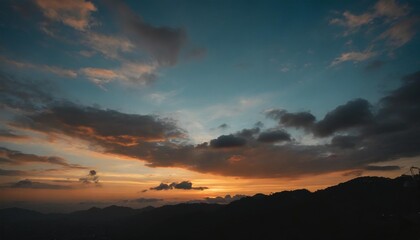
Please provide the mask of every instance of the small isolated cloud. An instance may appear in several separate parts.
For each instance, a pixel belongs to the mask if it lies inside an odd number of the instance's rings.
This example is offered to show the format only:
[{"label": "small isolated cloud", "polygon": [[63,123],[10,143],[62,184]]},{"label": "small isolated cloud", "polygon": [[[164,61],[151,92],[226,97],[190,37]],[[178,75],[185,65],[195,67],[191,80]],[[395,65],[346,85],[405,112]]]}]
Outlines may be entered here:
[{"label": "small isolated cloud", "polygon": [[173,182],[169,184],[163,183],[162,183],[155,187],[151,187],[150,190],[157,190],[155,191],[168,190],[178,189],[183,190],[204,190],[209,188],[207,187],[193,187],[193,186],[192,182],[188,181],[184,181],[180,182]]},{"label": "small isolated cloud", "polygon": [[221,130],[225,130],[230,127],[229,126],[229,125],[225,123],[224,123],[220,125],[216,128]]},{"label": "small isolated cloud", "polygon": [[96,171],[94,170],[90,170],[87,176],[80,178],[79,181],[86,184],[94,183],[97,184],[99,183],[99,176],[98,176]]},{"label": "small isolated cloud", "polygon": [[371,51],[372,50],[367,50],[363,52],[357,52],[355,51],[343,53],[333,61],[330,65],[330,67],[331,67],[335,66],[344,62],[350,61],[354,63],[365,61],[377,55],[377,52]]},{"label": "small isolated cloud", "polygon": [[7,187],[12,188],[18,188],[37,189],[51,189],[55,190],[60,189],[70,189],[70,187],[69,186],[59,185],[48,184],[39,182],[34,182],[28,179],[23,180],[11,184]]},{"label": "small isolated cloud", "polygon": [[91,13],[97,10],[97,9],[93,3],[89,1],[81,0],[62,1],[60,0],[35,0],[35,2],[41,10],[46,18],[52,21],[61,22],[66,25],[78,30],[82,31],[86,29],[90,26],[91,20]]}]

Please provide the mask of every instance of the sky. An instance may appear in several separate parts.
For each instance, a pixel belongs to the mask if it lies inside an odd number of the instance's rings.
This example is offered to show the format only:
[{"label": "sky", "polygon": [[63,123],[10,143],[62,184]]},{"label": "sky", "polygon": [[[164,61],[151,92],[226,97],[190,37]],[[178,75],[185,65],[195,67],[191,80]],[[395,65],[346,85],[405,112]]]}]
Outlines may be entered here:
[{"label": "sky", "polygon": [[32,0],[4,0],[0,4],[0,207],[21,207],[47,212],[63,212],[115,204],[139,208],[184,202],[206,202],[227,203],[243,196],[304,188],[314,191],[360,176],[396,177],[408,173],[411,166],[420,166],[420,37],[420,3],[416,1],[393,0],[327,1],[230,1],[152,0],[148,1]]}]

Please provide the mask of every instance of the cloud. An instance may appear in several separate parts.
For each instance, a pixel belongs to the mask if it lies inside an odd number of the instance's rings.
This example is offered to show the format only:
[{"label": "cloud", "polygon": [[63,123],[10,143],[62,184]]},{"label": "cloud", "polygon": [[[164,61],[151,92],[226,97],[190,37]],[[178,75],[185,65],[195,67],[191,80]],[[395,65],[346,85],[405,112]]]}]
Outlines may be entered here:
[{"label": "cloud", "polygon": [[0,140],[5,139],[17,140],[20,139],[25,139],[29,138],[27,136],[15,134],[14,132],[6,129],[0,129]]},{"label": "cloud", "polygon": [[385,62],[381,60],[376,60],[369,62],[364,68],[364,70],[368,72],[372,72],[377,70],[383,67],[384,64],[385,66]]},{"label": "cloud", "polygon": [[272,131],[269,131],[263,132],[258,136],[257,140],[261,142],[270,143],[278,142],[291,141],[291,137],[290,134],[283,130],[276,130]]},{"label": "cloud", "polygon": [[89,1],[81,0],[64,1],[56,0],[35,0],[35,2],[42,11],[45,17],[53,21],[60,22],[75,29],[82,31],[90,27],[91,20],[91,13],[97,10],[97,9],[93,3]]},{"label": "cloud", "polygon": [[157,78],[155,71],[157,68],[157,66],[152,64],[150,65],[148,64],[127,62],[122,64],[120,68],[113,69],[95,68],[83,68],[79,71],[90,80],[96,84],[101,85],[108,83],[112,81],[118,81],[128,83],[133,83],[142,85],[146,85],[154,82]]},{"label": "cloud", "polygon": [[221,130],[227,130],[225,129],[230,128],[228,127],[230,126],[225,123],[222,124],[217,127],[217,128]]},{"label": "cloud", "polygon": [[25,171],[15,170],[0,169],[0,176],[19,176],[26,175],[26,172]]},{"label": "cloud", "polygon": [[246,144],[246,140],[243,138],[237,137],[231,134],[232,135],[224,135],[220,136],[216,139],[211,140],[210,142],[210,146],[214,148],[225,148],[240,147],[245,145]]},{"label": "cloud", "polygon": [[317,122],[313,129],[316,136],[324,137],[341,130],[345,130],[356,127],[363,126],[373,121],[373,116],[370,110],[371,106],[367,100],[361,99],[356,99],[350,101],[343,105],[341,105],[336,108],[328,113],[321,121]]},{"label": "cloud", "polygon": [[304,112],[290,113],[284,110],[277,109],[273,109],[271,110],[270,110],[265,113],[266,117],[271,118],[275,120],[279,120],[279,123],[285,127],[289,127],[302,128],[306,129],[311,127],[315,121],[317,119],[312,114],[308,112]]},{"label": "cloud", "polygon": [[64,102],[53,106],[47,111],[39,113],[28,115],[26,120],[19,122],[15,122],[16,126],[24,127],[34,129],[48,133],[60,133],[76,137],[101,144],[104,146],[119,145],[123,146],[138,145],[139,143],[151,141],[161,141],[169,138],[182,137],[181,129],[177,128],[174,123],[169,120],[159,119],[158,117],[149,115],[127,114],[112,110],[105,110],[94,107],[86,107],[67,102]]},{"label": "cloud", "polygon": [[[365,170],[365,167],[404,157],[420,156],[420,94],[420,71],[403,77],[400,87],[384,96],[378,103],[372,104],[363,99],[355,99],[336,107],[319,120],[314,122],[306,129],[306,133],[312,133],[315,138],[325,138],[317,144],[309,145],[296,141],[286,141],[281,144],[261,142],[257,139],[267,130],[261,131],[259,127],[246,129],[230,134],[220,136],[207,143],[192,145],[185,131],[178,127],[174,121],[150,115],[130,114],[97,107],[89,107],[62,101],[47,101],[41,109],[21,113],[21,118],[10,124],[17,128],[31,129],[48,134],[62,134],[84,140],[95,150],[124,156],[144,161],[147,167],[177,167],[203,173],[250,178],[286,178],[343,171]],[[17,101],[21,98],[27,99],[32,97],[20,93],[38,94],[35,88],[27,92],[22,89],[18,91],[11,89],[8,95]],[[154,188],[161,189],[175,189],[174,183],[164,183]],[[281,115],[275,115],[280,124],[275,129],[286,128],[280,121],[282,116],[288,111],[284,110]],[[193,186],[185,183],[177,187],[183,188]],[[302,124],[289,124],[294,128]],[[328,139],[324,137],[331,137],[331,144]],[[27,85],[17,85],[22,88]]]},{"label": "cloud", "polygon": [[400,5],[394,0],[380,0],[375,4],[374,8],[375,14],[378,16],[382,16],[387,17],[392,19],[396,19],[404,16],[408,14],[408,10],[409,10],[407,5]]},{"label": "cloud", "polygon": [[50,189],[54,190],[65,189],[70,189],[70,187],[69,186],[61,185],[57,185],[49,184],[38,182],[34,182],[28,179],[25,179],[9,185],[6,187],[12,188],[16,188],[35,189]]},{"label": "cloud", "polygon": [[80,178],[79,181],[86,184],[94,183],[97,184],[99,183],[99,176],[98,176],[96,171],[94,170],[90,170],[87,176]]},{"label": "cloud", "polygon": [[332,146],[337,147],[344,149],[349,148],[355,148],[357,144],[360,140],[357,136],[345,136],[339,135],[332,138],[331,143]]},{"label": "cloud", "polygon": [[3,56],[0,56],[0,61],[17,68],[27,68],[35,70],[53,74],[64,77],[73,78],[77,77],[78,75],[76,71],[74,70],[62,68],[60,67],[47,65],[37,64],[26,62],[18,61],[7,58]]},{"label": "cloud", "polygon": [[377,52],[371,51],[372,50],[367,50],[363,52],[354,52],[356,51],[342,53],[340,56],[333,60],[329,67],[331,67],[335,66],[344,62],[350,61],[354,63],[365,61],[377,55]]},{"label": "cloud", "polygon": [[344,26],[348,29],[345,33],[345,35],[347,35],[355,31],[359,28],[372,22],[375,16],[370,13],[364,13],[360,15],[355,15],[349,12],[350,11],[346,11],[342,13],[342,18],[335,18],[331,19],[329,23],[333,25],[339,25]]},{"label": "cloud", "polygon": [[366,165],[365,170],[372,171],[396,171],[402,169],[398,166],[391,165],[389,166],[375,166],[371,165],[373,166],[367,166]]},{"label": "cloud", "polygon": [[52,156],[41,156],[33,154],[27,154],[17,151],[11,150],[0,146],[0,164],[19,165],[33,163],[39,163],[57,165],[61,166],[65,168],[82,169],[86,168],[82,166],[77,164],[70,164],[64,159],[60,157]]},{"label": "cloud", "polygon": [[135,39],[134,43],[140,48],[152,55],[158,62],[161,66],[171,66],[176,64],[179,55],[182,48],[185,44],[187,39],[187,35],[184,29],[167,27],[161,26],[162,27],[157,27],[145,22],[141,17],[132,11],[124,4],[118,1],[111,1],[111,7],[116,11],[118,20],[127,34]]},{"label": "cloud", "polygon": [[395,47],[393,48],[398,48],[404,45],[410,41],[415,36],[419,21],[419,18],[415,17],[410,18],[402,20],[398,22],[393,25],[387,30],[380,35],[378,39],[382,39],[387,41],[385,42],[390,46]]},{"label": "cloud", "polygon": [[209,188],[207,187],[195,187],[191,186],[194,185],[189,181],[184,181],[180,182],[173,182],[169,184],[163,183],[155,187],[151,187],[150,190],[154,190],[158,191],[165,190],[171,190],[175,189],[186,190],[205,190]]},{"label": "cloud", "polygon": [[105,57],[113,59],[117,59],[121,58],[121,54],[130,52],[135,50],[135,45],[128,39],[123,37],[119,37],[112,35],[107,35],[99,33],[93,32],[87,32],[84,36],[84,40],[81,42],[83,43],[92,49],[104,55]]}]

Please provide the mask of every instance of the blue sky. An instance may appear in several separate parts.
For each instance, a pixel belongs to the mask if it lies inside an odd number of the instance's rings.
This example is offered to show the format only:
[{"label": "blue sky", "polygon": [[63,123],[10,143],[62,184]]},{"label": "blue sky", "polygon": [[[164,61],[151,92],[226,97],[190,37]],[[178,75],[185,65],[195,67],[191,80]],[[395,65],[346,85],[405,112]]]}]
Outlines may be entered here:
[{"label": "blue sky", "polygon": [[[84,151],[101,154],[104,159],[113,154],[129,158],[141,163],[141,172],[154,171],[169,171],[171,167],[203,174],[262,178],[263,172],[251,175],[243,165],[228,172],[178,160],[163,160],[157,156],[144,156],[144,136],[126,132],[115,135],[99,133],[116,125],[100,128],[109,121],[135,119],[139,116],[153,116],[159,126],[171,131],[182,130],[183,135],[156,134],[147,143],[154,142],[156,148],[165,146],[182,155],[188,146],[197,146],[207,141],[210,161],[219,161],[213,155],[216,141],[229,141],[227,149],[218,153],[222,159],[241,159],[238,138],[247,138],[240,134],[243,129],[258,129],[246,144],[252,159],[268,158],[253,154],[266,147],[257,144],[264,132],[276,135],[278,139],[271,142],[279,151],[287,146],[294,151],[315,151],[322,156],[338,155],[346,159],[355,156],[371,142],[380,142],[363,133],[371,128],[372,121],[345,123],[327,133],[321,133],[321,122],[339,111],[337,106],[368,106],[363,102],[351,101],[364,98],[369,106],[369,116],[377,124],[381,110],[390,108],[382,105],[386,96],[396,96],[405,89],[401,79],[409,78],[419,70],[419,1],[388,0],[366,1],[93,1],[76,0],[65,2],[50,0],[2,1],[0,13],[0,63],[4,92],[0,123],[4,133],[0,143],[6,149],[46,156],[62,156],[69,161],[98,168],[100,160],[78,159],[74,154],[80,141],[86,141]],[[378,154],[378,160],[367,160],[362,164],[337,163],[337,168],[321,168],[316,174],[358,170],[368,174],[364,166],[416,155],[413,151],[398,150],[388,154]],[[353,153],[329,148],[334,138],[354,135],[364,140]],[[62,120],[66,124],[58,126],[56,122],[38,122],[37,114],[58,113],[58,108],[68,111]],[[285,113],[308,113],[315,118],[304,125],[286,123]],[[136,139],[141,154],[109,147],[109,144],[125,145],[129,138]],[[300,177],[313,171],[292,171],[290,174],[268,171],[267,177]],[[98,119],[100,114],[105,122],[72,124],[84,117]],[[398,165],[393,175],[403,173],[408,165]],[[24,125],[16,119],[27,119],[40,125]],[[26,176],[9,176],[4,183],[21,179]],[[340,118],[342,122],[356,117],[350,114]],[[23,83],[16,91],[11,90],[16,82]],[[110,162],[103,166],[109,173],[112,168]],[[11,137],[11,135],[24,135],[26,140]],[[195,155],[202,151],[197,147],[191,154]],[[63,144],[73,150],[60,150]],[[22,171],[32,169],[27,163]],[[56,137],[60,143],[47,140]],[[11,165],[1,169],[15,170]],[[153,131],[142,129],[142,134]],[[373,174],[391,174],[378,171]],[[316,150],[310,146],[323,146]],[[133,171],[126,169],[121,174]],[[221,136],[233,136],[225,139]]]}]

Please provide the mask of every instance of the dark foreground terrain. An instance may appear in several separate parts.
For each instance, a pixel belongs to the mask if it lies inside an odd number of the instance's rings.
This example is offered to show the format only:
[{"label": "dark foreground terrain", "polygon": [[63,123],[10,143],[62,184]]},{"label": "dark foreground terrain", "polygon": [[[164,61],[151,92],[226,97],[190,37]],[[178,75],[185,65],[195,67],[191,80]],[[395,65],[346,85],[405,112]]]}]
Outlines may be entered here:
[{"label": "dark foreground terrain", "polygon": [[135,209],[113,206],[102,209],[97,208],[66,214],[43,214],[28,210],[13,208],[0,210],[0,239],[46,239],[174,239],[368,239],[420,239],[420,216],[418,183],[412,177],[404,176],[394,179],[371,177],[362,177],[322,190],[312,193],[306,190],[301,190],[280,192],[268,196],[260,194],[233,202],[227,205],[205,204],[183,204],[153,208]]}]

